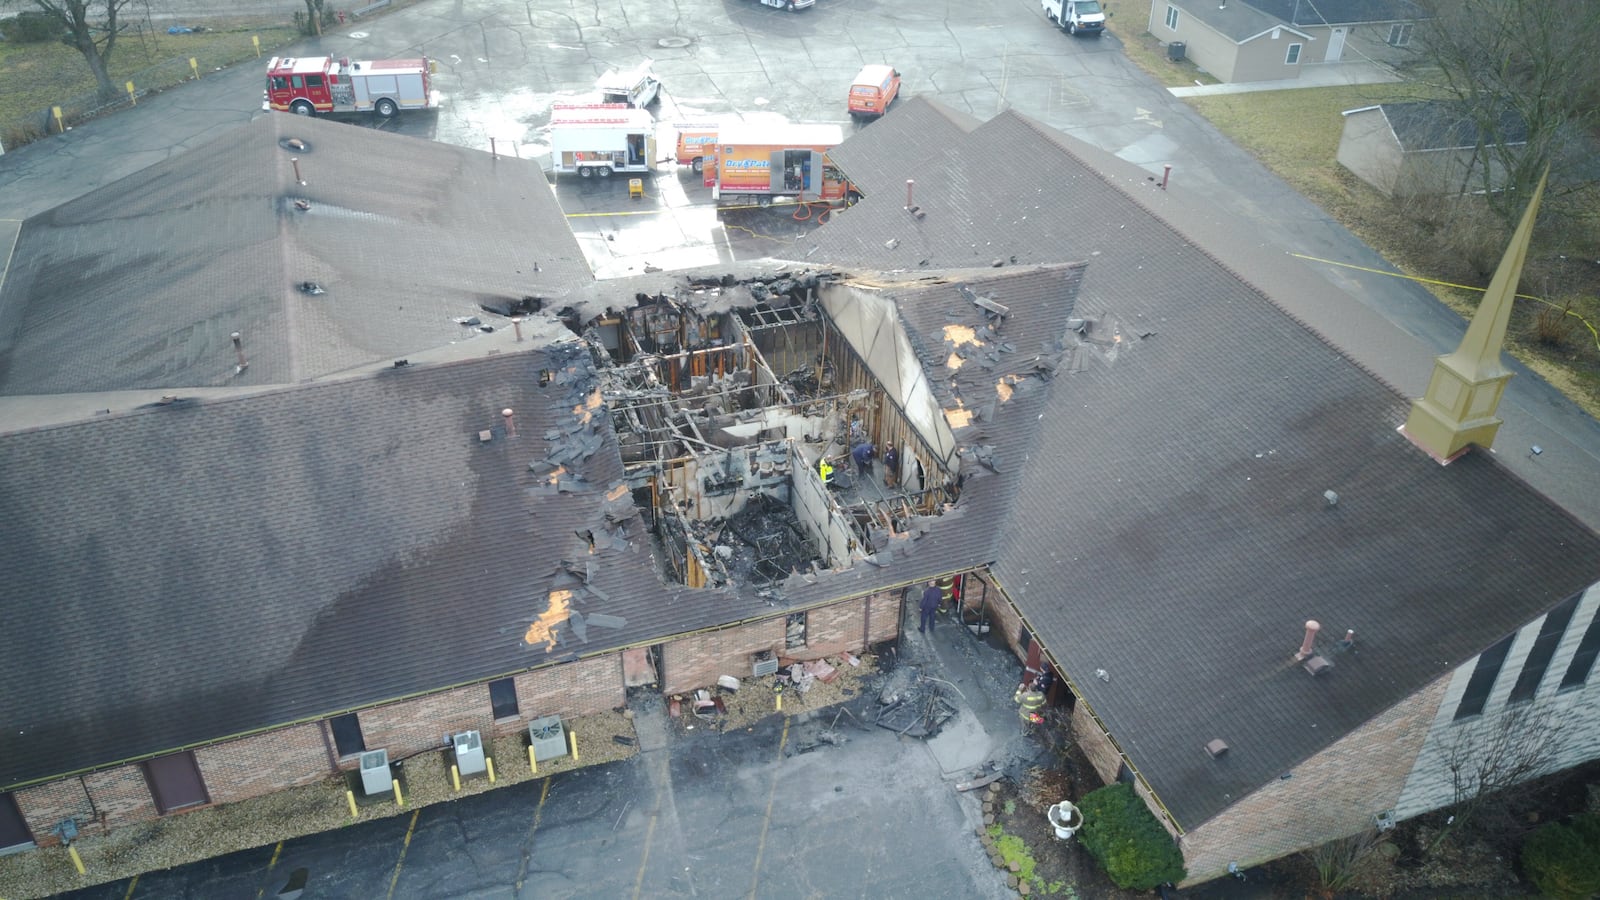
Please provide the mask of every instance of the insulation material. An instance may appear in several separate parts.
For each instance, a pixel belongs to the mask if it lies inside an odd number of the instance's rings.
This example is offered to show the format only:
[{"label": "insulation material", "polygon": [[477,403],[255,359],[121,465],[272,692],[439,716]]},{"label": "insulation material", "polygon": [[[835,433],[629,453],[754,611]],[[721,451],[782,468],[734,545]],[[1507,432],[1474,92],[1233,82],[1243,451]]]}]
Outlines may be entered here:
[{"label": "insulation material", "polygon": [[903,411],[908,422],[920,435],[944,469],[955,470],[958,448],[951,428],[942,413],[921,363],[905,331],[893,302],[882,295],[846,286],[830,285],[820,292],[820,303],[839,333],[851,346],[884,390]]}]

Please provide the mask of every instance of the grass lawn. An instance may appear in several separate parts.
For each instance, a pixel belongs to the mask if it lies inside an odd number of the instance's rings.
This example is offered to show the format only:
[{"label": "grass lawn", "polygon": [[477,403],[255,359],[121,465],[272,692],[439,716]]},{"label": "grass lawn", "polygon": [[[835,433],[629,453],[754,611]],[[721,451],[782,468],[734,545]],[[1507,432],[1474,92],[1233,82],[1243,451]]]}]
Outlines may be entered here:
[{"label": "grass lawn", "polygon": [[[130,79],[140,93],[168,88],[194,75],[188,61],[195,58],[201,77],[221,67],[257,59],[252,38],[259,38],[262,57],[300,37],[294,29],[285,25],[234,25],[191,34],[167,35],[164,31],[122,34],[114,47],[110,68],[111,80],[120,88]],[[99,106],[95,98],[96,84],[81,53],[58,42],[18,44],[0,40],[0,136],[9,148],[35,135],[29,134],[51,107],[61,106],[68,118]]]},{"label": "grass lawn", "polygon": [[[1463,289],[1423,282],[1434,295],[1466,318],[1473,314],[1488,280],[1480,259],[1499,260],[1510,229],[1495,229],[1489,251],[1474,254],[1460,249],[1461,207],[1471,216],[1477,199],[1398,202],[1385,197],[1335,162],[1345,111],[1369,105],[1433,97],[1425,86],[1401,83],[1300,89],[1189,97],[1187,102],[1236,143],[1373,248],[1400,271],[1413,277],[1467,286]],[[1547,194],[1533,248],[1526,264],[1520,292],[1538,299],[1520,299],[1508,328],[1507,351],[1600,419],[1600,257],[1600,215],[1583,212],[1597,207],[1567,200],[1558,205]],[[1145,20],[1137,15],[1108,21],[1133,62],[1169,87],[1216,82],[1187,63],[1169,61],[1161,44],[1144,30]]]}]

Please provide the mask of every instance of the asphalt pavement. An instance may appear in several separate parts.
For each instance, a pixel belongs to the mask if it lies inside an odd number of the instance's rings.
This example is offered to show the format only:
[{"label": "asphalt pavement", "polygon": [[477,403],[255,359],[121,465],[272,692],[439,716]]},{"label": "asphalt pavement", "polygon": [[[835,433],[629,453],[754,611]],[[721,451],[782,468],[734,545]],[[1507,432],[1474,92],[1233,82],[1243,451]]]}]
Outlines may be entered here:
[{"label": "asphalt pavement", "polygon": [[911,631],[901,648],[882,655],[924,678],[938,678],[958,713],[934,739],[918,740],[871,723],[878,707],[877,680],[843,707],[807,709],[801,695],[788,695],[785,713],[725,733],[702,724],[690,731],[669,719],[661,698],[643,692],[632,699],[640,753],[623,761],[573,771],[332,831],[73,892],[75,900],[223,900],[273,897],[304,868],[304,900],[391,898],[691,898],[768,897],[993,898],[1014,897],[973,834],[980,820],[977,795],[958,793],[954,785],[991,760],[1016,772],[1045,751],[1020,733],[1008,693],[1021,668],[1014,656],[945,622],[928,638]]}]

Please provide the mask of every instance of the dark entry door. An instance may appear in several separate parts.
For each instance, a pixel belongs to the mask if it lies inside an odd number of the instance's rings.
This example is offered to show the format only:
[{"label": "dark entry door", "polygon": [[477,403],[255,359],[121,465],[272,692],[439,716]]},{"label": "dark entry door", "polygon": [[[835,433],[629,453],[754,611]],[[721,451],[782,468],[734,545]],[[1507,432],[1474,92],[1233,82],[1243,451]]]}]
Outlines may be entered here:
[{"label": "dark entry door", "polygon": [[34,839],[11,793],[0,794],[0,849],[33,844]]},{"label": "dark entry door", "polygon": [[193,753],[184,752],[149,760],[144,765],[146,779],[158,809],[163,814],[187,807],[206,804],[210,802]]}]

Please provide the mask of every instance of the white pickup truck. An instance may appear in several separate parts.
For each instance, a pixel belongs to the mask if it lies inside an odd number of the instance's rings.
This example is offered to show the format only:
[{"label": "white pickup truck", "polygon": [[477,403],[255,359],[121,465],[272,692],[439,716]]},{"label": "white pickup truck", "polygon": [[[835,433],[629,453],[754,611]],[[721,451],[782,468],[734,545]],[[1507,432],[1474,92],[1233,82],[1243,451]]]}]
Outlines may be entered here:
[{"label": "white pickup truck", "polygon": [[1072,35],[1084,34],[1102,35],[1105,24],[1105,15],[1099,0],[1041,0],[1045,17]]},{"label": "white pickup truck", "polygon": [[758,3],[765,6],[784,9],[792,12],[804,8],[810,7],[814,5],[815,0],[758,0]]}]

